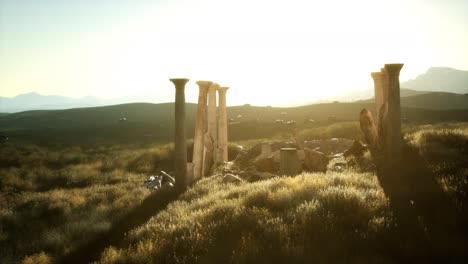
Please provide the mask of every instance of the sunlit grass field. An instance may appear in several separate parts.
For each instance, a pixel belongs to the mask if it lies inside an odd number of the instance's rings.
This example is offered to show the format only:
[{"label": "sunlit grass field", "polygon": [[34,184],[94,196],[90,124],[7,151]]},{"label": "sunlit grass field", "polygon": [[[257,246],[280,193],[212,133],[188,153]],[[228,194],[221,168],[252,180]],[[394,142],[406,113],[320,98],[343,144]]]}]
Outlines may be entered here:
[{"label": "sunlit grass field", "polygon": [[[128,232],[127,237],[117,245],[107,247],[97,261],[104,263],[299,263],[307,262],[394,263],[400,238],[389,202],[379,183],[374,171],[351,166],[345,172],[305,173],[295,177],[277,177],[261,181],[232,184],[223,183],[220,176],[207,178],[197,183],[164,210],[154,216],[144,224]],[[142,146],[120,145],[89,148],[72,147],[52,150],[30,145],[16,145],[5,143],[0,146],[0,263],[44,263],[55,262],[101,235],[149,196],[151,192],[143,187],[144,180],[162,170],[171,172],[173,149],[171,144]],[[406,142],[423,156],[456,210],[458,221],[466,223],[468,212],[467,200],[468,180],[468,123],[449,123],[428,125],[406,125],[404,129]],[[321,138],[343,137],[353,139],[360,139],[359,125],[354,122],[345,122],[301,130],[300,135],[305,140]],[[234,142],[230,147],[230,158],[234,158],[240,144],[246,148],[267,139]],[[292,140],[283,132],[274,136],[273,139]],[[460,229],[462,237],[467,234],[465,229]]]}]

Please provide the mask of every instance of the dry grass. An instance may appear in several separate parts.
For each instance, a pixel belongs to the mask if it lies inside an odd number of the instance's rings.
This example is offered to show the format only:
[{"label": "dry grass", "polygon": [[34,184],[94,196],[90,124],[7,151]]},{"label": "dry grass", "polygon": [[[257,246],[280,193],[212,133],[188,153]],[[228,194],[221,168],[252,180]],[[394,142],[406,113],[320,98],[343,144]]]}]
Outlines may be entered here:
[{"label": "dry grass", "polygon": [[[98,262],[105,263],[296,263],[310,262],[390,263],[395,261],[393,245],[399,245],[400,234],[395,229],[395,221],[388,201],[375,175],[370,157],[367,153],[362,159],[354,161],[355,167],[342,173],[305,174],[295,177],[278,177],[261,181],[236,185],[223,183],[219,176],[202,180],[146,223],[129,232],[127,237],[120,245],[106,248]],[[85,148],[78,147],[52,150],[29,145],[0,145],[0,263],[50,263],[104,233],[149,195],[149,191],[141,187],[145,178],[161,169],[171,172],[173,149],[171,144],[156,146],[120,146]],[[468,222],[468,165],[468,124],[459,124],[413,125],[404,127],[406,139],[423,157],[437,176],[437,181],[449,196],[463,224]],[[304,139],[339,137],[358,139],[357,123],[349,122],[300,132]],[[239,151],[238,146],[230,144],[230,159]],[[260,141],[253,140],[244,142],[247,147]]]},{"label": "dry grass", "polygon": [[376,177],[371,174],[350,173],[342,174],[331,174],[304,174],[295,177],[275,178],[268,180],[238,185],[223,184],[220,177],[213,177],[199,182],[166,210],[154,217],[146,224],[130,232],[122,250],[110,247],[102,254],[101,263],[216,263],[220,262],[245,263],[297,263],[307,259],[325,262],[358,262],[363,259],[384,260],[375,247],[375,242],[388,235],[388,228],[392,223],[386,198],[379,186]]}]

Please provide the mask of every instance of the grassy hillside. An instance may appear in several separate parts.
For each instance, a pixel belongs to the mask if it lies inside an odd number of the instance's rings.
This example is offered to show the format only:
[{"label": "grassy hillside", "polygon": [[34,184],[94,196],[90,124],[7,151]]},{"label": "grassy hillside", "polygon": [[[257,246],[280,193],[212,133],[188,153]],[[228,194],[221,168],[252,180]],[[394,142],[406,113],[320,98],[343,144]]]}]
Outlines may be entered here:
[{"label": "grassy hillside", "polygon": [[[340,173],[314,174],[306,173],[293,177],[279,177],[250,183],[224,184],[219,176],[200,181],[167,208],[142,225],[128,233],[127,238],[117,246],[108,247],[101,256],[100,263],[316,263],[399,263],[406,262],[441,263],[463,263],[467,255],[468,234],[465,223],[468,218],[467,189],[468,165],[464,162],[468,157],[468,127],[461,130],[440,130],[428,129],[407,135],[408,144],[423,156],[426,161],[431,162],[431,171],[435,172],[434,176],[418,171],[405,175],[413,179],[402,180],[401,185],[416,180],[423,186],[401,186],[410,190],[412,205],[406,206],[403,216],[396,209],[373,172],[361,173],[351,170]],[[440,144],[454,151],[440,156],[433,144]],[[435,181],[441,193],[436,193],[423,183]],[[407,170],[411,171],[414,164],[408,163]],[[448,197],[448,204],[444,203],[443,197]]]},{"label": "grassy hillside", "polygon": [[[12,114],[0,118],[0,133],[6,134],[13,143],[28,143],[59,147],[63,145],[90,146],[97,144],[142,144],[165,143],[173,140],[174,123],[173,112],[173,104],[147,104],[139,103],[101,107],[45,111],[30,111]],[[295,120],[301,128],[318,127],[335,122],[328,119],[357,121],[359,112],[363,108],[374,109],[374,105],[370,103],[329,103],[287,108],[244,106],[228,107],[228,117],[231,121],[228,127],[230,140],[242,140],[274,136],[284,132],[284,126],[276,124],[275,120]],[[416,108],[403,108],[402,112],[404,117],[411,122],[460,121],[468,121],[468,109],[458,110],[431,110]],[[193,137],[196,105],[192,104],[186,104],[186,125],[187,137]],[[313,124],[306,120],[316,120]],[[120,120],[126,117],[126,121]]]},{"label": "grassy hillside", "polygon": [[[173,145],[147,146],[94,146],[89,148],[73,147],[57,150],[28,145],[5,143],[0,148],[0,263],[49,263],[61,260],[65,263],[85,263],[94,259],[104,263],[294,263],[312,262],[392,263],[410,260],[457,262],[467,246],[468,231],[465,224],[468,220],[468,173],[468,127],[466,122],[420,126],[405,126],[406,140],[424,159],[432,173],[423,173],[423,178],[405,177],[416,180],[416,184],[401,184],[415,193],[414,203],[419,206],[421,190],[430,190],[423,180],[434,179],[450,202],[450,206],[439,206],[436,193],[430,192],[423,200],[436,215],[445,215],[441,219],[454,219],[455,227],[439,220],[432,222],[424,210],[419,212],[416,206],[406,214],[419,220],[419,224],[399,227],[394,207],[371,167],[352,167],[342,173],[313,174],[306,173],[296,177],[279,177],[235,185],[223,183],[220,175],[200,181],[165,209],[168,198],[149,191],[142,187],[146,178],[162,169],[171,172],[173,161]],[[351,138],[359,136],[355,129],[357,123],[342,123],[304,131],[304,138],[324,138],[341,136]],[[451,218],[449,213],[440,214],[440,208],[449,208],[456,218]],[[231,160],[235,155],[236,148],[231,144]],[[251,141],[239,142],[246,147]],[[456,236],[445,237],[445,233]]]}]

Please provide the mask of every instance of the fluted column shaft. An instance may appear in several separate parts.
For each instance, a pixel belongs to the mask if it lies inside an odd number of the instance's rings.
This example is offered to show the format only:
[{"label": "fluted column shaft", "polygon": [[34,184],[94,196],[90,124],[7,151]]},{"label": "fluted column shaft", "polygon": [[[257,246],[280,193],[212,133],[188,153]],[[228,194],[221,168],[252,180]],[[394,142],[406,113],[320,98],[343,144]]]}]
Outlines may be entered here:
[{"label": "fluted column shaft", "polygon": [[217,110],[216,106],[217,102],[216,96],[216,92],[219,87],[219,85],[215,83],[210,86],[210,87],[208,91],[208,132],[212,138],[213,140],[213,162],[217,163],[216,151],[218,147],[217,122]]},{"label": "fluted column shaft", "polygon": [[228,141],[227,120],[227,116],[226,97],[226,93],[229,88],[230,87],[219,87],[218,89],[219,101],[219,128],[219,137],[218,141],[220,152],[220,157],[218,157],[218,161],[224,162],[223,161],[227,162],[228,160]]},{"label": "fluted column shaft", "polygon": [[388,113],[387,113],[389,125],[387,128],[387,150],[388,160],[392,162],[398,160],[401,155],[402,142],[401,125],[401,116],[400,93],[400,88],[399,75],[402,68],[404,64],[385,64],[385,70],[388,76]]},{"label": "fluted column shaft", "polygon": [[186,189],[188,184],[187,173],[187,148],[186,144],[185,123],[185,84],[190,80],[186,79],[169,79],[174,85],[176,90],[175,99],[175,141],[174,139],[175,150],[174,154],[175,164],[174,170],[175,176],[175,186],[178,191],[182,191]]},{"label": "fluted column shaft", "polygon": [[374,81],[374,85],[375,101],[376,109],[375,114],[376,112],[376,117],[375,119],[378,123],[379,117],[379,113],[381,108],[384,103],[384,83],[383,85],[384,79],[384,74],[380,72],[372,72],[371,75]]},{"label": "fluted column shaft", "polygon": [[199,87],[199,92],[197,113],[195,127],[194,141],[193,154],[192,163],[193,161],[193,169],[194,181],[196,181],[203,177],[202,166],[203,168],[203,155],[204,133],[205,121],[207,102],[207,96],[209,87],[213,84],[209,81],[198,81],[197,83]]}]

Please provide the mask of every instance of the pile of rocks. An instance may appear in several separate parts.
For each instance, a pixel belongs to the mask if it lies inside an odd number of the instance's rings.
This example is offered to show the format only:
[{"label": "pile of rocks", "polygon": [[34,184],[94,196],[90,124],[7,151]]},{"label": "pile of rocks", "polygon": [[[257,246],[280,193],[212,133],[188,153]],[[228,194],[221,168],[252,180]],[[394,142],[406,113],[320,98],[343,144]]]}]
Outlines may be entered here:
[{"label": "pile of rocks", "polygon": [[234,163],[237,167],[244,168],[254,167],[258,172],[266,172],[275,174],[279,174],[280,170],[280,148],[297,148],[300,162],[301,162],[302,170],[312,172],[326,172],[329,161],[334,158],[343,156],[341,154],[353,146],[353,140],[338,138],[332,138],[334,139],[321,140],[305,141],[301,150],[296,143],[290,142],[275,142],[258,144],[249,150],[240,152]]},{"label": "pile of rocks", "polygon": [[174,187],[175,183],[175,179],[172,176],[165,172],[161,170],[159,175],[155,175],[149,176],[147,180],[144,182],[144,186],[149,189],[153,190],[157,190],[166,188],[170,188]]}]

